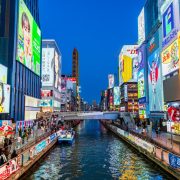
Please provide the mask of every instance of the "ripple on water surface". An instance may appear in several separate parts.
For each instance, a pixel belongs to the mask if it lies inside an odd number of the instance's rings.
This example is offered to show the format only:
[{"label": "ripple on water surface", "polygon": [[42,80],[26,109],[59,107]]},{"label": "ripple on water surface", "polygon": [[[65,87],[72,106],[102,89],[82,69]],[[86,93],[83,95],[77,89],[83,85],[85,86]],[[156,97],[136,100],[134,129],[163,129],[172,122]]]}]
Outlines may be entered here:
[{"label": "ripple on water surface", "polygon": [[88,180],[102,180],[116,179],[129,180],[162,180],[166,179],[173,180],[173,178],[165,172],[161,170],[158,166],[151,162],[147,160],[145,156],[142,155],[137,151],[118,139],[104,128],[98,121],[83,121],[78,127],[76,133],[76,138],[75,142],[72,146],[64,145],[58,145],[51,151],[47,157],[43,159],[39,165],[30,176],[24,179],[37,180],[56,180],[60,179],[69,180],[73,179]]}]

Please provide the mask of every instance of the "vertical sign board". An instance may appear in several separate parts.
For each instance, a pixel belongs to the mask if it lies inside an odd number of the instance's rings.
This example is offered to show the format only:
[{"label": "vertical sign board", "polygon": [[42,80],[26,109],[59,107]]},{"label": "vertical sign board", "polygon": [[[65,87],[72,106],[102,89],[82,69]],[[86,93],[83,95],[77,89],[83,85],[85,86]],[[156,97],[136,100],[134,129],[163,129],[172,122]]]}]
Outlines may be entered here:
[{"label": "vertical sign board", "polygon": [[168,0],[170,1],[166,1],[161,8],[162,22],[163,35],[162,48],[164,49],[169,45],[177,38],[177,34],[180,28],[179,29],[180,25],[179,8],[179,1],[177,0]]},{"label": "vertical sign board", "polygon": [[115,88],[114,86],[114,105],[116,106],[120,105],[120,87],[116,86]]},{"label": "vertical sign board", "polygon": [[124,82],[124,78],[126,82],[129,81],[133,82],[136,81],[137,81],[137,70],[138,57],[137,50],[138,46],[136,45],[124,45],[121,50],[120,54],[119,55],[119,83],[120,87]]},{"label": "vertical sign board", "polygon": [[42,51],[42,86],[53,86],[54,80],[54,48],[43,48]]},{"label": "vertical sign board", "polygon": [[144,14],[145,16],[144,12],[144,8],[143,8],[140,13],[138,17],[138,44],[141,44],[145,39],[145,18]]},{"label": "vertical sign board", "polygon": [[150,111],[163,111],[163,92],[162,75],[160,63],[160,58],[159,39],[159,31],[157,31],[154,36],[148,43],[147,47],[148,59],[148,75],[149,93],[149,107]]},{"label": "vertical sign board", "polygon": [[108,77],[108,81],[109,85],[108,86],[109,88],[113,88],[115,83],[114,74],[109,74]]}]

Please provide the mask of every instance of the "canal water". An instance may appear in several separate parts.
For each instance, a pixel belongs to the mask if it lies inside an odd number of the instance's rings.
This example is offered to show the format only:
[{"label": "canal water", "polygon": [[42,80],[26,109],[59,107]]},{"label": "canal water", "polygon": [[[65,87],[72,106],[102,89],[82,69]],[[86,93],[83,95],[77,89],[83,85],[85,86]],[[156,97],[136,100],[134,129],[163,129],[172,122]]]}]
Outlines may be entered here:
[{"label": "canal water", "polygon": [[72,146],[66,145],[58,145],[34,168],[29,176],[24,179],[33,180],[56,180],[60,179],[67,180],[75,179],[86,180],[103,180],[118,179],[137,180],[155,180],[168,179],[172,180],[173,178],[155,164],[149,161],[146,157],[142,155],[137,151],[116,137],[110,132],[105,129],[103,125],[101,125],[99,121],[93,120],[85,120],[80,123],[76,130],[76,138],[74,143]]}]

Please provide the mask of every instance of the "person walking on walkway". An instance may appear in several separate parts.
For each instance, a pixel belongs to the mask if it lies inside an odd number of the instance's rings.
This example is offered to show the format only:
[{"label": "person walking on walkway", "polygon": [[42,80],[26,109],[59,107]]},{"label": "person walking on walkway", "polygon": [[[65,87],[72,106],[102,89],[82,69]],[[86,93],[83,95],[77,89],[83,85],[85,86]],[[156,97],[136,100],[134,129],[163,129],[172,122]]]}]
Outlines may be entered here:
[{"label": "person walking on walkway", "polygon": [[1,148],[0,151],[0,166],[1,166],[8,161],[7,160],[7,159],[5,155],[2,150]]}]

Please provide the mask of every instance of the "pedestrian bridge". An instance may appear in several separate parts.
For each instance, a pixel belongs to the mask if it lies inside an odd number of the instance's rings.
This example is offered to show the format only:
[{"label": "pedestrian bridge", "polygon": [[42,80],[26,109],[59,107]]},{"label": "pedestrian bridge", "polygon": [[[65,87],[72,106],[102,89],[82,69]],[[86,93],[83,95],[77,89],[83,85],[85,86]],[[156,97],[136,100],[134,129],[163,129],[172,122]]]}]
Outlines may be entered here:
[{"label": "pedestrian bridge", "polygon": [[84,120],[88,119],[97,120],[101,119],[112,120],[116,120],[119,116],[119,112],[62,112],[59,114],[59,118],[60,116],[62,120]]}]

